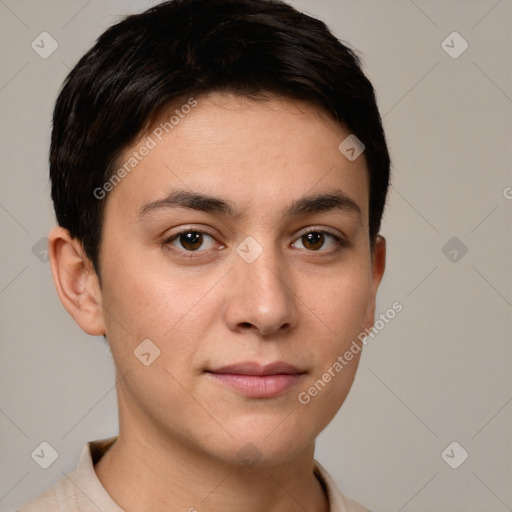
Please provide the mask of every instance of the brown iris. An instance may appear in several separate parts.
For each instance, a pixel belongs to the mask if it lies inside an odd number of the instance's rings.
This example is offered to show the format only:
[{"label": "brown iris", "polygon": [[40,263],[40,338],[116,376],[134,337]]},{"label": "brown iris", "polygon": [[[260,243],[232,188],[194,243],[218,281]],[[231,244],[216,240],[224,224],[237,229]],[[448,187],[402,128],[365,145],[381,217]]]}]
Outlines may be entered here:
[{"label": "brown iris", "polygon": [[189,232],[183,233],[179,235],[179,240],[181,244],[185,249],[193,251],[199,249],[203,242],[203,234],[199,232],[193,232]]},{"label": "brown iris", "polygon": [[315,250],[321,249],[324,243],[324,233],[312,232],[302,236],[302,241],[303,245],[306,249]]}]

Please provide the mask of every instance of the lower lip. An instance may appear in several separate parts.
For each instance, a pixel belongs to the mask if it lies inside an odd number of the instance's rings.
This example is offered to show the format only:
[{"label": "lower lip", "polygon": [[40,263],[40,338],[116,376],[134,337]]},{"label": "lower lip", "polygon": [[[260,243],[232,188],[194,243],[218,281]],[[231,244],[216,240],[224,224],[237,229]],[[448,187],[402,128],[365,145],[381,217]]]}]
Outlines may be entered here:
[{"label": "lower lip", "polygon": [[284,374],[260,376],[235,374],[227,374],[207,373],[213,378],[251,398],[270,398],[278,396],[282,394],[295,385],[302,375],[298,374]]}]

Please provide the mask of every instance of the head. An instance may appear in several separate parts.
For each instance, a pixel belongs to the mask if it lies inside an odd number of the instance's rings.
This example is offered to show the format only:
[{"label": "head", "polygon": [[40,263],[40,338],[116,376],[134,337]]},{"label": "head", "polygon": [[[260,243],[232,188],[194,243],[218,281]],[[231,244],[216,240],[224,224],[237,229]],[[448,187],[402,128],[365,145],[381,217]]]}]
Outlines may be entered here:
[{"label": "head", "polygon": [[[389,180],[389,157],[373,90],[354,52],[337,40],[321,22],[274,0],[173,0],[127,18],[107,30],[68,75],[55,107],[50,160],[52,195],[59,226],[50,235],[50,253],[55,283],[64,306],[86,333],[107,337],[117,369],[121,427],[143,430],[161,439],[176,440],[200,453],[233,462],[241,459],[238,452],[252,442],[264,464],[288,459],[310,447],[346,399],[357,368],[360,352],[307,405],[297,398],[327,372],[366,328],[373,326],[376,293],[384,271],[385,243],[379,233]],[[279,375],[264,389],[248,393],[219,376],[225,366],[253,363],[260,368],[279,361],[290,366],[272,367]],[[355,159],[342,142],[348,138],[364,145],[364,151]]]}]

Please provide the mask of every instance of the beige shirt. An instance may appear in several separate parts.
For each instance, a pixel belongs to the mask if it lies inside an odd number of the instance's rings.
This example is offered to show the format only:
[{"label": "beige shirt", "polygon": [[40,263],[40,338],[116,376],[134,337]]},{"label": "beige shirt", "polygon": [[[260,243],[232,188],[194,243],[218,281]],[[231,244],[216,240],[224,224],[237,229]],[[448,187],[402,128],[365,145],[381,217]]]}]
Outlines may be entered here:
[{"label": "beige shirt", "polygon": [[[112,437],[87,443],[84,447],[78,464],[74,471],[60,480],[50,489],[21,508],[17,512],[125,512],[113,500],[102,485],[95,473],[94,466],[117,438]],[[370,512],[357,503],[343,496],[332,479],[321,465],[315,460],[314,471],[327,493],[330,505],[330,512]]]}]

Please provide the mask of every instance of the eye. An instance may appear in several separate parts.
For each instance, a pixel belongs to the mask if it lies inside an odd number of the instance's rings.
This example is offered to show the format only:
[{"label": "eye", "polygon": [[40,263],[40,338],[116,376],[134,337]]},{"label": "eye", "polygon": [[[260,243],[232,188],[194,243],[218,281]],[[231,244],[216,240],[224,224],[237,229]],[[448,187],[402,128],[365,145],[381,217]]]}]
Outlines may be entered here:
[{"label": "eye", "polygon": [[332,250],[334,251],[345,245],[342,239],[330,233],[323,231],[310,231],[300,236],[292,245],[293,247],[310,251],[323,251],[321,252]]},{"label": "eye", "polygon": [[164,244],[169,244],[178,249],[182,249],[189,252],[195,252],[208,250],[213,248],[216,244],[215,239],[210,235],[201,231],[187,230],[173,235],[164,241]]}]

